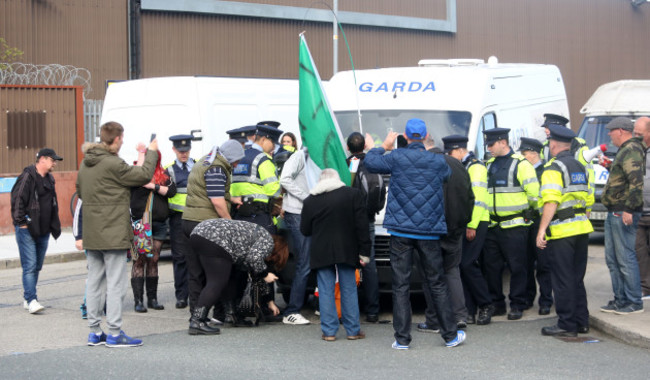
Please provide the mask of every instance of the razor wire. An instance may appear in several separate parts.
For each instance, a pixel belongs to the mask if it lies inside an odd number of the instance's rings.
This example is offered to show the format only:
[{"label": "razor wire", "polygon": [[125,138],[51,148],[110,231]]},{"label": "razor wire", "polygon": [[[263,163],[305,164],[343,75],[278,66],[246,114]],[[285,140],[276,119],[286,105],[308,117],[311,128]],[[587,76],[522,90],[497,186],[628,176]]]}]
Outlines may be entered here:
[{"label": "razor wire", "polygon": [[75,67],[70,65],[50,64],[41,65],[17,62],[7,63],[0,62],[0,84],[15,85],[38,85],[69,86],[83,86],[84,98],[92,91],[91,84],[91,74],[88,69]]}]

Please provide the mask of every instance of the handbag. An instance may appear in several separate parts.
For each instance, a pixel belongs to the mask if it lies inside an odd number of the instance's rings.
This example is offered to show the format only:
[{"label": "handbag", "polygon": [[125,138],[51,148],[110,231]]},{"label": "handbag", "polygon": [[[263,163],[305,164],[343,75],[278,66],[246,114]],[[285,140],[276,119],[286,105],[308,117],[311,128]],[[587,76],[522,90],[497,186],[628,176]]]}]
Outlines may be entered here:
[{"label": "handbag", "polygon": [[148,197],[144,213],[141,219],[132,221],[133,232],[134,234],[133,245],[131,255],[133,260],[136,261],[140,255],[144,254],[148,257],[153,257],[152,248],[153,244],[152,235],[151,216],[153,204],[153,192],[151,192]]},{"label": "handbag", "polygon": [[240,300],[237,304],[236,309],[237,314],[242,317],[256,317],[255,325],[258,325],[263,315],[261,307],[262,298],[269,294],[269,288],[263,279],[254,279],[249,272],[248,277],[247,284]]}]

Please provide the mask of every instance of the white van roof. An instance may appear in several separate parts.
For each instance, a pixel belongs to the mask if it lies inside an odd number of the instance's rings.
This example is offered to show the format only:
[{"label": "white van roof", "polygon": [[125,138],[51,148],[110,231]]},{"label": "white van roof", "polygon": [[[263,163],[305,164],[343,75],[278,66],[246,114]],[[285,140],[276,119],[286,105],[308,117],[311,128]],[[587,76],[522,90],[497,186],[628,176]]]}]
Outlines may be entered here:
[{"label": "white van roof", "polygon": [[[337,72],[326,85],[330,103],[335,111],[356,110],[358,105],[360,109],[370,110],[393,109],[433,109],[457,111],[476,110],[492,104],[512,103],[523,100],[521,91],[512,91],[511,87],[522,88],[535,88],[535,97],[540,100],[551,98],[564,98],[565,94],[560,72],[556,66],[539,64],[487,63],[477,59],[465,59],[461,60],[421,60],[417,67],[399,67]],[[356,88],[359,88],[363,96],[357,96]],[[484,98],[490,93],[489,99]]]},{"label": "white van roof", "polygon": [[650,102],[647,101],[650,97],[650,80],[621,80],[601,85],[589,99],[579,112],[588,116],[607,115],[623,115],[646,114],[650,113]]}]

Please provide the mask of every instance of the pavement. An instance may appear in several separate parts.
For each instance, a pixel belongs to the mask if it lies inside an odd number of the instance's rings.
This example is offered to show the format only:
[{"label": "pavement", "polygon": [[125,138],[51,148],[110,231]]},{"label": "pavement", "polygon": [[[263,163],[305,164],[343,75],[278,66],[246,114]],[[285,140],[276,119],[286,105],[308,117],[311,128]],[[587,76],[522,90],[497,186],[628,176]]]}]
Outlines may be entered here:
[{"label": "pavement", "polygon": [[[645,301],[646,312],[637,314],[621,315],[600,312],[599,308],[613,298],[609,273],[604,257],[603,234],[594,233],[590,239],[588,266],[585,281],[588,297],[591,328],[631,345],[650,349],[650,301]],[[85,276],[85,263],[81,262],[85,257],[84,252],[75,250],[72,232],[68,229],[64,231],[58,240],[51,239],[46,256],[45,265],[39,285],[51,276],[50,281],[59,282],[63,276],[79,283],[78,287],[82,289]],[[0,235],[0,291],[11,291],[13,299],[0,299],[0,308],[21,309],[18,296],[22,289],[20,285],[20,261],[14,234]],[[155,332],[160,333],[165,330],[174,331],[185,328],[185,323],[178,322],[187,320],[186,311],[173,310],[173,283],[170,263],[161,263],[159,298],[166,302],[176,314],[161,318],[167,320],[164,328],[159,324]],[[21,352],[32,352],[54,347],[44,347],[35,339],[33,344],[27,344],[21,348]],[[12,321],[19,324],[30,324],[24,328],[41,328],[42,324],[38,323],[32,324],[29,318],[19,317],[20,311]],[[528,321],[543,318],[537,315],[537,307],[525,311],[523,320]],[[68,321],[70,315],[77,315],[78,311],[71,310],[63,311],[61,317]],[[80,303],[83,292],[77,292],[74,296],[74,304],[78,306],[77,299]],[[318,316],[306,315],[314,323],[318,323]],[[58,295],[52,294],[50,303],[57,303]],[[492,320],[508,323],[504,317],[496,317]],[[47,266],[54,263],[71,263],[61,266]],[[380,317],[390,319],[392,315],[388,312]],[[57,306],[53,304],[52,309],[47,313],[54,313]],[[124,319],[134,319],[129,312]],[[12,339],[9,335],[3,338]],[[553,310],[550,316],[555,316]],[[507,292],[507,285],[503,288]],[[0,352],[0,356],[7,353]],[[62,301],[65,295],[61,295]]]}]

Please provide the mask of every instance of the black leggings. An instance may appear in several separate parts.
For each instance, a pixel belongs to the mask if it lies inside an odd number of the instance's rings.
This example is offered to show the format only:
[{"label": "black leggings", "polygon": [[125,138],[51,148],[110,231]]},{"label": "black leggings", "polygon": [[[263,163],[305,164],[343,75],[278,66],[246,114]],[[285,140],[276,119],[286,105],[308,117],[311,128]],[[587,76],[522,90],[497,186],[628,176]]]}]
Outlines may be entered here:
[{"label": "black leggings", "polygon": [[221,247],[213,242],[197,235],[192,235],[190,241],[193,251],[199,253],[198,257],[206,278],[206,283],[200,293],[196,307],[212,307],[220,298],[223,293],[232,293],[229,284],[229,280],[233,263],[231,256]]}]

